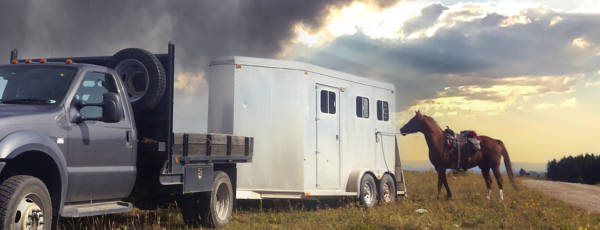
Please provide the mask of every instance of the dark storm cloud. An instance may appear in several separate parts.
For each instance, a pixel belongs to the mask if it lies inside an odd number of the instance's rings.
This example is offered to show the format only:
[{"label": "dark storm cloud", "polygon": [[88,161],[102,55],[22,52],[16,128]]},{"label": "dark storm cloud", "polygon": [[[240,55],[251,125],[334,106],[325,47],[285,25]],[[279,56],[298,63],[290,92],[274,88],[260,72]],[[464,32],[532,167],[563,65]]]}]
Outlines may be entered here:
[{"label": "dark storm cloud", "polygon": [[[289,41],[293,34],[293,25],[300,22],[313,29],[318,29],[321,25],[329,7],[340,7],[353,1],[351,0],[322,1],[318,0],[299,1],[263,0],[250,1],[238,0],[208,1],[145,1],[141,0],[119,1],[115,0],[101,1],[84,0],[80,1],[64,0],[51,0],[47,1],[3,1],[0,5],[0,53],[8,54],[9,50],[15,47],[19,48],[23,57],[73,56],[92,55],[110,55],[123,48],[130,47],[141,47],[156,52],[164,52],[168,41],[177,43],[177,67],[184,72],[198,72],[204,70],[210,58],[217,56],[232,55],[240,55],[268,57],[278,53]],[[391,6],[395,0],[363,0],[381,7]],[[424,15],[430,15],[429,10],[424,10]]]},{"label": "dark storm cloud", "polygon": [[[0,59],[0,63],[8,63],[9,51],[13,48],[20,48],[20,57],[46,57],[71,56],[111,55],[124,48],[131,47],[139,47],[155,52],[166,52],[168,40],[176,43],[176,73],[189,73],[184,76],[201,77],[212,57],[234,55],[270,57],[280,52],[294,34],[293,25],[300,22],[312,29],[318,29],[321,25],[329,7],[340,7],[354,0],[334,0],[330,1],[314,0],[206,0],[172,0],[168,1],[122,0],[41,0],[39,1],[1,1],[0,9],[0,55],[5,54],[6,60]],[[176,128],[193,131],[206,130],[207,90],[188,91],[179,89],[176,93],[175,116],[179,122],[174,123]],[[385,7],[393,3],[393,0],[364,0]],[[195,82],[201,84],[206,81],[189,79],[183,82]],[[196,89],[207,89],[201,86]]]},{"label": "dark storm cloud", "polygon": [[[557,75],[596,70],[600,64],[591,64],[586,62],[589,56],[572,45],[572,40],[579,37],[583,37],[590,42],[597,44],[600,40],[599,33],[588,28],[597,28],[600,24],[600,15],[588,15],[550,14],[539,20],[526,24],[517,24],[506,27],[499,27],[502,16],[492,14],[482,19],[459,24],[451,28],[440,29],[432,38],[414,40],[399,44],[393,50],[389,50],[383,55],[399,62],[404,63],[423,74],[460,74],[490,77],[504,77],[524,75]],[[564,20],[552,26],[549,21],[555,16],[561,16]]]},{"label": "dark storm cloud", "polygon": [[[163,52],[169,39],[178,45],[179,67],[189,71],[200,70],[207,64],[207,59],[214,56],[232,55],[271,56],[279,52],[293,34],[292,26],[299,21],[313,28],[318,28],[321,24],[328,8],[348,4],[351,0],[322,1],[318,0],[301,1],[261,0],[252,1],[238,0],[198,1],[191,0],[179,1],[146,1],[142,0],[120,1],[115,0],[101,1],[84,0],[80,1],[66,0],[52,0],[48,1],[3,1],[0,5],[0,30],[3,34],[0,38],[0,53],[7,53],[12,47],[19,47],[25,55],[35,56],[42,55],[88,55],[111,54],[124,47],[140,47]],[[389,5],[390,1],[379,1],[382,6]]]},{"label": "dark storm cloud", "polygon": [[440,4],[432,4],[432,5],[425,7],[421,10],[421,16],[415,18],[407,21],[403,27],[403,31],[407,34],[423,29],[428,28],[436,23],[439,17],[443,12],[449,8]]}]

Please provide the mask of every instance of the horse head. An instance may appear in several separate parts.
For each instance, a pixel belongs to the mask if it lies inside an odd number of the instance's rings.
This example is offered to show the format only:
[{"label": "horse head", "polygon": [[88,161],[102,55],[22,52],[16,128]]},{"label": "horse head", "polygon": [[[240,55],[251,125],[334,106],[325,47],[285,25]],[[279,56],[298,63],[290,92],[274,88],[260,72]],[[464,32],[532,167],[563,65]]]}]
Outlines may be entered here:
[{"label": "horse head", "polygon": [[423,115],[419,112],[421,111],[416,111],[416,113],[414,117],[400,129],[400,131],[403,136],[421,131],[423,126],[424,121],[423,120]]}]

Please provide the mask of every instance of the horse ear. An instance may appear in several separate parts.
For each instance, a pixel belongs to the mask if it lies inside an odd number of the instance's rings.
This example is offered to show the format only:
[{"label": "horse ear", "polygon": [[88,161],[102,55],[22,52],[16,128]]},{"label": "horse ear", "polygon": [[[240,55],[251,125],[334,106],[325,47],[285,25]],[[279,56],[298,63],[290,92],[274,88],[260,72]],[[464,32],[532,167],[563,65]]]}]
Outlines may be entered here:
[{"label": "horse ear", "polygon": [[418,116],[422,116],[421,112],[418,110],[416,112],[417,117]]}]

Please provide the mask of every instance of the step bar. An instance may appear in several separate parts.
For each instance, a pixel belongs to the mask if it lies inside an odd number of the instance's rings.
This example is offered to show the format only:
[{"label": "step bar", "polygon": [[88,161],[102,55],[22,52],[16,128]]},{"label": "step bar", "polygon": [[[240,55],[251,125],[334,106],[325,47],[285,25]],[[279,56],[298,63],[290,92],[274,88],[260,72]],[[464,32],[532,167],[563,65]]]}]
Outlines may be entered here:
[{"label": "step bar", "polygon": [[120,201],[113,201],[109,202],[85,203],[66,205],[63,208],[61,216],[64,217],[81,217],[102,215],[118,213],[127,212],[132,211],[133,207],[132,203]]}]

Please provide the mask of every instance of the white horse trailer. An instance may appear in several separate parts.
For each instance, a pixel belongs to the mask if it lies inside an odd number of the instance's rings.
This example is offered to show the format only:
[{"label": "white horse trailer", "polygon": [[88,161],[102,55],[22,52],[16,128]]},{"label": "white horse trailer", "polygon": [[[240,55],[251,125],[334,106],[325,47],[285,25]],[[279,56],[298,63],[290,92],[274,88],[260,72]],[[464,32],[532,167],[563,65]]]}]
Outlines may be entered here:
[{"label": "white horse trailer", "polygon": [[208,131],[254,137],[254,153],[252,163],[238,165],[236,199],[297,198],[309,198],[331,196],[356,196],[362,199],[380,197],[385,201],[396,196],[405,194],[404,180],[396,144],[395,105],[394,85],[299,62],[245,57],[228,57],[212,61],[210,65]]}]

